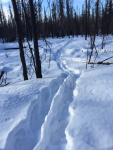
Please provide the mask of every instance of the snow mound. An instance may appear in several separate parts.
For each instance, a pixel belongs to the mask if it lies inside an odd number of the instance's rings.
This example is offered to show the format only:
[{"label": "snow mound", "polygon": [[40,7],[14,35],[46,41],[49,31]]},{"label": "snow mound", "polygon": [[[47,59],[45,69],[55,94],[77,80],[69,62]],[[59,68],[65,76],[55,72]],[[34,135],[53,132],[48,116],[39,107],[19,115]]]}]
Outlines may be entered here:
[{"label": "snow mound", "polygon": [[67,141],[66,150],[79,150],[77,149],[84,150],[113,150],[113,100],[113,96],[112,92],[113,88],[113,81],[112,79],[113,75],[112,66],[108,67],[109,66],[101,68],[95,69],[95,68],[91,71],[87,71],[83,72],[79,79],[77,81],[77,85],[75,90],[74,91],[74,100],[69,107],[70,116],[70,121],[67,127],[65,132]]},{"label": "snow mound", "polygon": [[[54,79],[40,79],[40,81],[35,80],[35,82],[33,79],[33,82],[29,81],[23,82],[26,84],[21,83],[16,85],[18,89],[14,90],[15,86],[11,86],[5,87],[5,92],[7,87],[7,92],[11,94],[7,95],[7,99],[8,100],[4,99],[3,109],[2,107],[0,114],[6,116],[6,114],[4,114],[3,110],[6,109],[5,106],[7,107],[7,110],[9,113],[7,118],[4,118],[4,122],[2,119],[0,122],[2,122],[2,127],[0,133],[1,133],[0,140],[0,148],[5,150],[9,150],[9,146],[12,150],[29,150],[33,149],[35,145],[36,145],[40,138],[40,130],[42,125],[44,121],[44,119],[48,112],[49,111],[52,99],[59,88],[59,87],[67,76],[64,72],[61,75]],[[9,100],[13,101],[11,103],[7,103],[11,101]],[[5,94],[2,91],[3,95]],[[13,97],[14,99],[11,98]],[[3,98],[2,101],[3,103]]]}]

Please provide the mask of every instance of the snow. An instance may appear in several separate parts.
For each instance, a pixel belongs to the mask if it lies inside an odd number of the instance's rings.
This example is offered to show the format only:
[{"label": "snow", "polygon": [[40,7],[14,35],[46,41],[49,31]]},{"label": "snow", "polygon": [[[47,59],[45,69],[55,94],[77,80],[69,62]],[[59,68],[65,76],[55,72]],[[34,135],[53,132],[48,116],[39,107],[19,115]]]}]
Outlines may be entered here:
[{"label": "snow", "polygon": [[[51,52],[51,62],[49,68],[49,60],[50,56],[49,49],[46,55],[46,59],[42,64],[43,79],[36,79],[35,73],[30,81],[30,74],[28,81],[23,81],[22,70],[18,50],[11,50],[6,52],[2,49],[9,47],[18,47],[17,42],[4,44],[0,43],[0,72],[3,70],[7,71],[7,76],[10,83],[8,86],[0,87],[0,150],[75,150],[113,150],[113,93],[112,95],[113,87],[113,72],[112,65],[89,65],[86,71],[86,67],[87,50],[90,51],[90,39],[85,41],[84,37],[79,36],[77,37],[55,39],[49,38],[47,40],[52,43]],[[101,61],[112,56],[113,39],[110,34],[106,39],[106,44],[103,50],[101,47],[101,43],[102,37],[96,37],[96,47],[99,54],[97,57],[96,62]],[[45,57],[45,50],[40,48],[40,52],[41,60],[43,61]],[[44,47],[45,43],[40,39],[39,45]],[[27,68],[29,67],[29,60],[26,56]],[[95,56],[94,52],[91,61],[95,60]],[[113,58],[106,61],[112,62]],[[27,46],[26,41],[25,44]],[[30,42],[31,46],[32,42]]]},{"label": "snow", "polygon": [[[2,122],[1,126],[5,127],[4,131],[5,132],[1,131],[1,137],[3,136],[5,139],[2,138],[1,144],[2,142],[4,145],[3,140],[4,142],[9,131],[10,134],[8,136],[7,142],[5,145],[5,150],[9,149],[10,146],[12,150],[19,149],[33,149],[33,147],[40,136],[40,128],[44,120],[44,118],[49,110],[49,108],[53,96],[57,91],[64,78],[66,77],[66,74],[61,74],[61,76],[56,78],[57,79],[46,79],[46,81],[42,79],[42,81],[35,80],[31,82],[31,81],[26,82],[23,87],[22,85],[23,83],[18,84],[16,85],[17,89],[15,91],[15,86],[9,87],[14,91],[10,91],[8,86],[7,88],[8,94],[8,98],[6,98],[10,101],[9,105],[5,100],[4,103],[8,105],[6,107],[7,108],[1,109],[1,115],[3,120],[0,121],[1,122]],[[7,109],[8,107],[8,112],[4,113],[4,109]],[[34,142],[30,142],[30,141],[30,140]],[[2,93],[5,94],[7,93]]]},{"label": "snow", "polygon": [[[69,121],[69,115],[68,108],[73,99],[73,90],[75,86],[74,80],[75,80],[80,76],[76,75],[76,76],[72,74],[65,79],[63,84],[60,87],[58,91],[54,97],[52,101],[50,109],[48,114],[45,119],[45,121],[41,128],[41,132],[42,132],[40,141],[39,142],[35,149],[35,150],[40,149],[42,150],[47,149],[52,149],[56,150],[59,149],[64,149],[65,147],[66,142],[65,129]],[[51,126],[51,130],[50,128]]]},{"label": "snow", "polygon": [[68,149],[72,150],[76,149],[76,150],[80,149],[84,150],[88,149],[89,150],[101,150],[99,149],[109,150],[113,149],[113,117],[111,117],[113,113],[113,95],[112,93],[113,83],[112,79],[113,73],[110,66],[109,68],[108,66],[102,69],[100,68],[95,71],[95,69],[91,71],[86,71],[82,73],[80,77],[77,81],[76,89],[74,91],[74,99],[70,106],[69,107],[70,117],[70,121],[65,131],[68,143],[67,142],[66,149],[68,150]]}]

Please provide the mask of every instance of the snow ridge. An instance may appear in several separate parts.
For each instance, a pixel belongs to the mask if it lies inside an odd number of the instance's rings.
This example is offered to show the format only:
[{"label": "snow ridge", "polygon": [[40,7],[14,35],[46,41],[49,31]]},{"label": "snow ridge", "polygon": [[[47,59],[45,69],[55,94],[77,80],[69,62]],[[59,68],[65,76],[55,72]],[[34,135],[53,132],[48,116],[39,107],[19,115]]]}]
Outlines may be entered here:
[{"label": "snow ridge", "polygon": [[[70,132],[70,125],[73,119],[74,113],[72,106],[72,104],[74,100],[75,96],[76,97],[78,93],[77,87],[77,84],[81,75],[80,75],[78,79],[76,81],[76,86],[74,90],[73,91],[73,100],[69,107],[69,109],[70,119],[68,124],[65,130],[65,132],[67,143],[65,149],[68,150],[72,150],[74,145],[73,136],[72,137],[72,132]],[[75,108],[74,107],[74,109],[75,109]]]},{"label": "snow ridge", "polygon": [[[39,142],[34,149],[35,150],[39,150],[37,149],[44,150],[58,150],[65,149],[66,144],[67,144],[65,132],[65,129],[69,122],[69,114],[68,109],[70,104],[73,100],[73,89],[74,89],[76,85],[75,82],[79,76],[80,75],[70,74],[64,81],[62,85],[61,85],[59,89],[53,98],[50,109],[48,114],[45,118],[45,121],[41,128],[41,138]],[[51,125],[51,129],[50,127]]]},{"label": "snow ridge", "polygon": [[61,58],[61,55],[65,49],[65,47],[69,45],[74,39],[72,37],[64,46],[57,51],[57,53],[54,58],[57,62],[58,67],[66,73],[68,74],[68,76],[58,90],[58,91],[53,98],[49,112],[45,118],[45,122],[43,124],[41,128],[41,138],[39,142],[35,147],[33,150],[55,150],[60,150],[65,149],[65,147],[68,141],[66,139],[65,129],[69,123],[70,114],[69,113],[68,109],[70,105],[73,100],[73,90],[75,89],[76,85],[76,81],[79,77],[80,75],[80,71],[72,68],[69,68],[66,64]]},{"label": "snow ridge", "polygon": [[58,49],[56,54],[54,56],[54,60],[56,61],[59,68],[60,69],[68,73],[70,72],[68,71],[67,71],[62,67],[62,63],[63,63],[60,58],[61,55],[63,51],[73,40],[73,38],[69,38],[71,39],[65,44],[64,43],[64,47],[63,45],[60,49]]},{"label": "snow ridge", "polygon": [[52,80],[49,86],[42,89],[41,92],[36,100],[32,101],[29,107],[28,112],[26,119],[21,121],[9,134],[7,140],[4,150],[9,150],[9,147],[11,147],[11,150],[30,150],[34,148],[34,147],[40,139],[40,130],[43,123],[44,119],[48,112],[49,111],[51,102],[53,97],[59,88],[60,84],[62,84],[63,80],[68,76],[64,73],[63,73],[55,79]]}]

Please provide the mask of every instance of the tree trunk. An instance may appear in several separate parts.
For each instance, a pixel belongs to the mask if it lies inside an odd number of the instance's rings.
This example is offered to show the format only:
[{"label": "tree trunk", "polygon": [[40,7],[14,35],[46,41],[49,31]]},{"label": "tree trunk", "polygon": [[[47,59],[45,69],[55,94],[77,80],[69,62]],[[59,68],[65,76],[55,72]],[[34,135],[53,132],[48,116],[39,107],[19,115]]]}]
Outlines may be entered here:
[{"label": "tree trunk", "polygon": [[85,40],[87,40],[87,0],[86,1],[86,29]]},{"label": "tree trunk", "polygon": [[38,78],[42,78],[41,65],[41,63],[39,53],[38,44],[37,40],[38,40],[37,32],[36,23],[34,11],[33,4],[33,0],[29,0],[30,8],[31,19],[32,27],[32,31],[34,46],[34,50],[36,62],[36,77]]},{"label": "tree trunk", "polygon": [[96,5],[96,33],[98,37],[98,21],[99,9],[99,0],[97,0]]},{"label": "tree trunk", "polygon": [[14,16],[16,24],[16,32],[17,34],[19,47],[20,53],[21,63],[22,61],[23,74],[24,80],[28,80],[27,71],[25,59],[23,48],[22,40],[21,29],[20,25],[18,12],[16,2],[15,0],[12,0],[12,3],[14,12]]}]

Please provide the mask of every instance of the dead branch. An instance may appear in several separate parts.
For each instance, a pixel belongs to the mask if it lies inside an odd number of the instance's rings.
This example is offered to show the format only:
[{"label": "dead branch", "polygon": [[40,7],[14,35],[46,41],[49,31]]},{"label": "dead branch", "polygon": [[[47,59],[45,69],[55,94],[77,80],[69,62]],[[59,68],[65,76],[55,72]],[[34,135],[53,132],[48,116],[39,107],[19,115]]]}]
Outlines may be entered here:
[{"label": "dead branch", "polygon": [[88,57],[88,48],[87,51],[87,56],[86,65],[86,69],[87,69]]},{"label": "dead branch", "polygon": [[95,34],[94,37],[91,37],[91,52],[89,57],[89,61],[88,62],[90,63],[93,52],[93,49],[95,45]]},{"label": "dead branch", "polygon": [[[6,48],[3,50],[11,50],[20,49],[18,47],[16,48]],[[28,47],[24,47],[22,48],[26,48]]]},{"label": "dead branch", "polygon": [[104,62],[106,63],[100,62],[90,62],[87,64],[95,64],[104,65],[108,65],[113,64],[113,62],[109,63],[111,62]]},{"label": "dead branch", "polygon": [[0,75],[0,81],[3,75],[4,75],[5,71],[2,71]]},{"label": "dead branch", "polygon": [[113,56],[111,57],[110,57],[100,62],[100,63],[105,61],[111,58],[113,58]]},{"label": "dead branch", "polygon": [[[2,87],[6,86],[12,82],[7,82],[7,78],[8,80],[7,76],[7,72],[3,71],[2,71],[0,75],[0,86]],[[4,75],[4,74],[6,74],[5,78]]]}]

